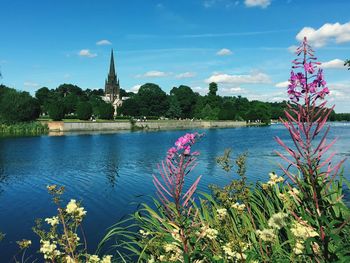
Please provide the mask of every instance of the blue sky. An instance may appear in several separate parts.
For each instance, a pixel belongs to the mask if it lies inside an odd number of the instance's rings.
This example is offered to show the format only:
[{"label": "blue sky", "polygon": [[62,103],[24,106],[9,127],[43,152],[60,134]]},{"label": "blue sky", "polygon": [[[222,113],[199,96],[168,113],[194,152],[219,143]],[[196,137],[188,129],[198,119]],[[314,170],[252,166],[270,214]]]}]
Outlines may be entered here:
[{"label": "blue sky", "polygon": [[147,82],[157,82],[166,93],[173,87],[183,84],[188,85],[201,94],[207,94],[208,81],[216,81],[219,85],[219,95],[240,95],[265,101],[279,101],[286,98],[286,82],[289,77],[291,61],[294,57],[292,49],[304,35],[308,36],[316,51],[316,55],[324,65],[326,78],[332,93],[329,98],[330,103],[336,103],[336,112],[350,112],[350,72],[341,66],[343,60],[350,57],[350,0],[307,0],[179,0],[175,1],[131,0],[125,1],[113,0],[51,0],[22,1],[16,0],[1,0],[0,11],[1,22],[0,41],[0,65],[3,76],[1,83],[33,93],[42,86],[54,88],[63,83],[73,83],[84,89],[103,88],[109,65],[110,49],[114,48],[117,72],[123,89],[135,91],[141,85]]}]

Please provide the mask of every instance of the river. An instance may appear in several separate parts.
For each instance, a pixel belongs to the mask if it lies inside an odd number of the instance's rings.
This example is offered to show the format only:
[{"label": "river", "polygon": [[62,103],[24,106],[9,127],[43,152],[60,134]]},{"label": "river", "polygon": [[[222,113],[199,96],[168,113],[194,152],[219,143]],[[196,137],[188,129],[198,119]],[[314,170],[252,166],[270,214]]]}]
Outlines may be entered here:
[{"label": "river", "polygon": [[[0,138],[0,231],[6,233],[6,237],[0,244],[0,262],[8,262],[18,249],[15,241],[25,238],[33,240],[34,247],[28,252],[34,254],[30,262],[37,257],[38,240],[31,230],[36,218],[45,218],[55,215],[55,208],[46,189],[47,184],[65,185],[64,201],[75,199],[80,200],[87,211],[87,216],[83,223],[91,253],[105,233],[106,229],[123,216],[134,211],[135,204],[147,200],[145,196],[154,194],[151,174],[157,173],[156,164],[160,162],[177,138],[187,132],[194,132],[187,130],[172,130],[174,131],[130,132],[121,132],[110,134],[69,134],[62,136],[14,137]],[[269,171],[282,174],[277,165],[281,159],[274,153],[275,149],[282,150],[272,138],[277,135],[291,145],[288,133],[282,125],[272,125],[265,127],[251,127],[197,130],[205,135],[195,147],[200,153],[197,166],[190,176],[192,180],[201,175],[203,176],[199,186],[200,190],[208,191],[208,185],[213,183],[223,185],[229,182],[234,173],[227,174],[216,165],[215,157],[222,154],[225,148],[233,148],[233,156],[248,151],[247,174],[250,182],[267,181]],[[350,123],[333,123],[328,138],[340,137],[331,150],[336,151],[335,161],[350,156]],[[346,176],[349,180],[349,161],[344,166]]]}]

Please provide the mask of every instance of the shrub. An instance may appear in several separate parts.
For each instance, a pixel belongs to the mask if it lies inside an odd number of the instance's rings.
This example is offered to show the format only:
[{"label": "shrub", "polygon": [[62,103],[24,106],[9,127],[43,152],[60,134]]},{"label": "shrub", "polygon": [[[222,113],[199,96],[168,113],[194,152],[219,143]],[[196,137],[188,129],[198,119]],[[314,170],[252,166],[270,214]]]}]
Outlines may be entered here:
[{"label": "shrub", "polygon": [[86,102],[80,102],[77,107],[76,114],[78,118],[78,119],[83,120],[89,120],[91,118],[92,114],[92,107],[90,103]]},{"label": "shrub", "polygon": [[56,121],[60,121],[64,118],[65,114],[65,111],[63,102],[58,100],[58,101],[53,102],[49,105],[48,110],[49,115],[52,120]]}]

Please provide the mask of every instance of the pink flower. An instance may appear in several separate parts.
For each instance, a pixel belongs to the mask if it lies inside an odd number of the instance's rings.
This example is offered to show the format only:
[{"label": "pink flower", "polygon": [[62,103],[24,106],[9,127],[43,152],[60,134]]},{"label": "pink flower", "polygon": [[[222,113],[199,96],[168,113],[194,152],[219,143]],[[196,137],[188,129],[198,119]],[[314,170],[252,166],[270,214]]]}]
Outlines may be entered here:
[{"label": "pink flower", "polygon": [[306,71],[311,74],[315,73],[314,72],[314,68],[311,62],[307,63],[305,63],[304,66],[305,71]]}]

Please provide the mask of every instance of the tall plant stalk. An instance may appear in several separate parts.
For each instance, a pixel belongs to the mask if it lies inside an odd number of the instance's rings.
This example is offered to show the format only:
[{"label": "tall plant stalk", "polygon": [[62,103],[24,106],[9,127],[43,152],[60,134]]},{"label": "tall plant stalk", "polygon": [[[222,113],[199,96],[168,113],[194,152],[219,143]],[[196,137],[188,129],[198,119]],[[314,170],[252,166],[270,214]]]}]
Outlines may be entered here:
[{"label": "tall plant stalk", "polygon": [[[336,153],[327,154],[329,150],[336,141],[336,139],[327,144],[327,136],[331,127],[325,128],[326,123],[335,106],[328,108],[327,103],[324,99],[330,93],[325,80],[322,69],[316,69],[320,64],[314,54],[314,52],[308,43],[306,37],[296,51],[297,57],[293,62],[292,68],[300,71],[296,73],[292,70],[288,90],[291,102],[288,104],[288,108],[285,112],[286,119],[281,121],[288,130],[295,147],[288,147],[280,138],[276,137],[276,141],[286,150],[289,156],[283,154],[277,151],[277,154],[284,160],[289,163],[289,168],[284,168],[281,164],[280,166],[293,185],[296,185],[303,194],[303,198],[299,201],[306,211],[314,220],[317,226],[324,259],[329,259],[328,248],[331,230],[326,220],[323,220],[325,214],[332,205],[328,202],[326,197],[332,194],[332,187],[341,166],[344,160],[333,165],[332,159]],[[302,219],[295,215],[297,221]]]}]

